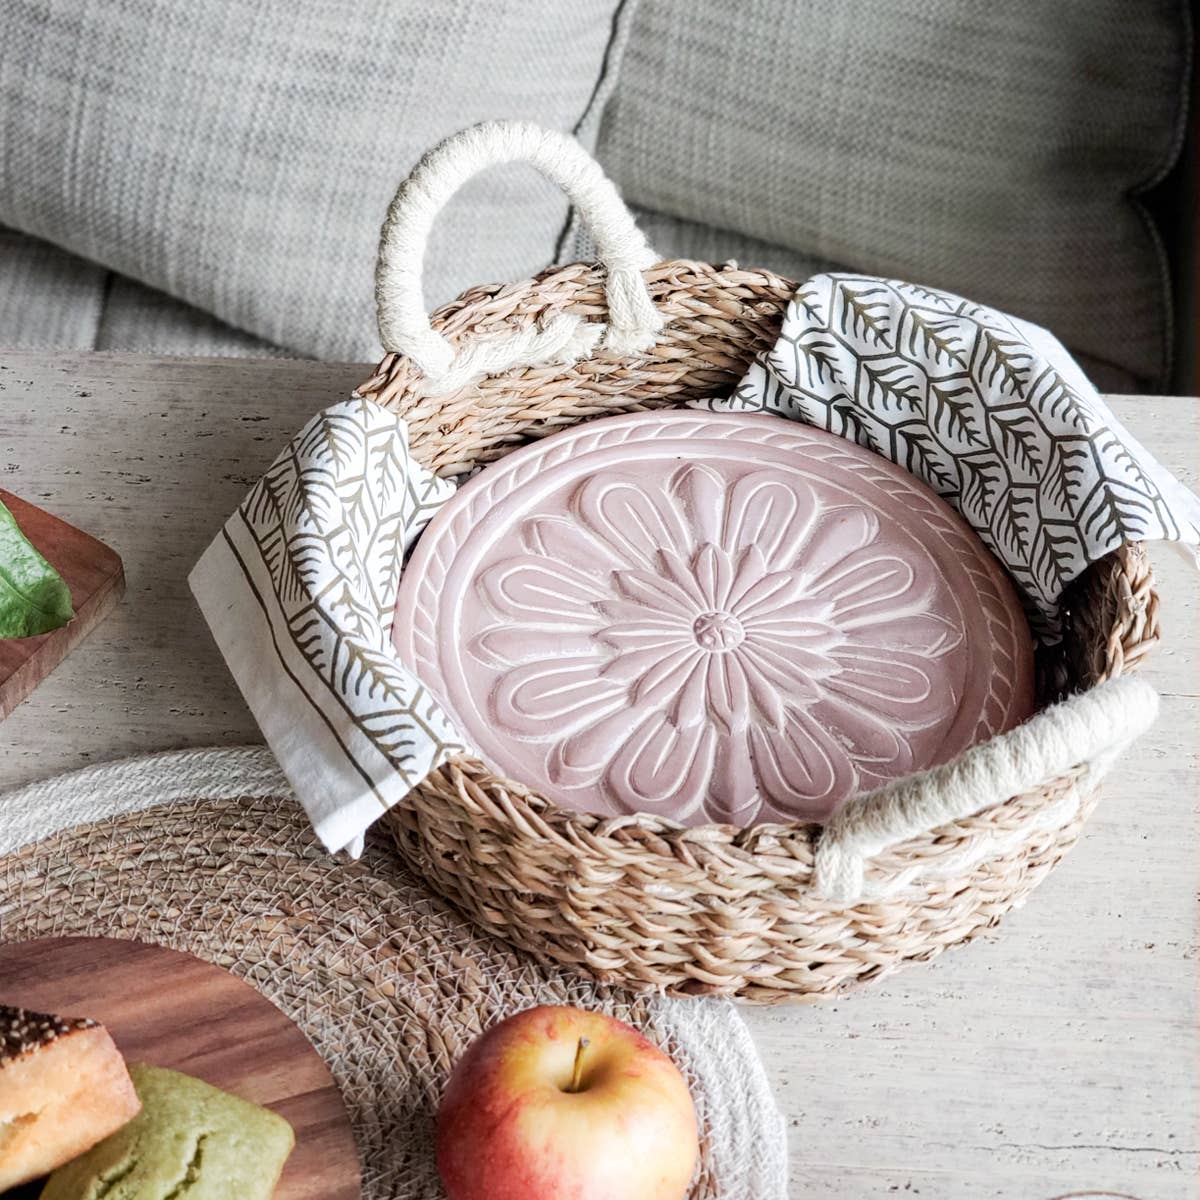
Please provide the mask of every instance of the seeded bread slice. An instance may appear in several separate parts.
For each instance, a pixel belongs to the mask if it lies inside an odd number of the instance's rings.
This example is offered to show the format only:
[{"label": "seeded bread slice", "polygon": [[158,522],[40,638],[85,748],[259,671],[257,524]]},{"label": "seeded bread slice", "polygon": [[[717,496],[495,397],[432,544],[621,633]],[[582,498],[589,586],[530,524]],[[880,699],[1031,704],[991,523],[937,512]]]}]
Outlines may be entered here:
[{"label": "seeded bread slice", "polygon": [[0,1192],[46,1174],[100,1142],[138,1114],[140,1104],[121,1055],[107,1031],[95,1021],[83,1018],[64,1018],[0,1004]]}]

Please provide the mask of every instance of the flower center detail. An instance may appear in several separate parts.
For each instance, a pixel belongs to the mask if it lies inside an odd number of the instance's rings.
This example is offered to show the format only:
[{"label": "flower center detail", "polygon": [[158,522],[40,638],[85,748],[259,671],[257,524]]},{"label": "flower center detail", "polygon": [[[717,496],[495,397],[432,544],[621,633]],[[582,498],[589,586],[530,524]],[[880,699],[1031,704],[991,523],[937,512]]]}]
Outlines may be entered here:
[{"label": "flower center detail", "polygon": [[731,650],[740,644],[745,636],[745,630],[739,619],[731,613],[719,611],[711,611],[698,615],[692,624],[692,632],[697,644],[705,650],[712,652],[725,652]]}]

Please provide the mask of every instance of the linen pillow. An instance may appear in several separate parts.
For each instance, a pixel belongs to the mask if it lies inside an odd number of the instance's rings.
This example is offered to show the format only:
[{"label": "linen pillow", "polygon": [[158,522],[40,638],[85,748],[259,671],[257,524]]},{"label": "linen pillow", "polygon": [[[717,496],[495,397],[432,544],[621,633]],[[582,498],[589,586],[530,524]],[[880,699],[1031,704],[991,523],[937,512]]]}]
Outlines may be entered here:
[{"label": "linen pillow", "polygon": [[[588,111],[603,101],[620,46],[619,0],[402,0],[209,0],[189,5],[166,0],[106,0],[104,5],[14,0],[6,5],[0,49],[0,221],[192,303],[273,343],[321,358],[363,359],[377,356],[372,274],[379,227],[396,184],[426,148],[449,132],[483,119],[520,116],[565,129],[588,129]],[[427,256],[427,295],[432,304],[480,280],[520,278],[551,260],[567,207],[558,192],[523,168],[504,168],[471,182],[440,219]]]},{"label": "linen pillow", "polygon": [[0,348],[9,349],[49,347],[92,348],[99,317],[103,307],[106,273],[102,268],[83,262],[49,243],[31,239],[12,230],[0,229]]},{"label": "linen pillow", "polygon": [[[657,230],[655,248],[667,255],[744,234],[821,262],[942,287],[1046,325],[1072,349],[1152,384],[1163,382],[1169,366],[1170,295],[1158,237],[1135,196],[1163,175],[1177,152],[1185,113],[1188,29],[1184,0],[1011,0],[996,5],[972,0],[691,0],[643,0],[634,21],[617,91],[604,116],[598,154],[630,202],[686,221]],[[687,220],[729,232],[703,239]],[[745,260],[745,264],[784,268],[782,252],[770,261]]]},{"label": "linen pillow", "polygon": [[0,227],[0,349],[94,350],[177,356],[254,357],[295,357],[292,353],[219,321],[208,313],[72,255],[52,244]]}]

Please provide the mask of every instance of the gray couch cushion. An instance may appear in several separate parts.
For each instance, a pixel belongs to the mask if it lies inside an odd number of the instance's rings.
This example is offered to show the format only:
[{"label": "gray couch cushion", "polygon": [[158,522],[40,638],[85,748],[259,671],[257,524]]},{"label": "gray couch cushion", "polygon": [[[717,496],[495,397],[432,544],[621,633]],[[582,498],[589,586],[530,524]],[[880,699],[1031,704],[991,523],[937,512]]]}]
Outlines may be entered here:
[{"label": "gray couch cushion", "polygon": [[[1133,196],[1162,173],[1178,150],[1186,69],[1186,28],[1183,0],[1009,0],[997,4],[970,0],[690,0],[641,0],[618,86],[601,129],[600,156],[628,199],[644,207],[848,267],[948,288],[1047,325],[1074,350],[1154,385],[1167,374],[1170,303],[1164,263],[1153,229]],[[661,252],[680,249],[660,237]]]},{"label": "gray couch cushion", "polygon": [[152,354],[239,357],[281,356],[286,351],[221,322],[207,313],[66,252],[60,248],[12,230],[0,229],[0,349],[97,350]]},{"label": "gray couch cushion", "polygon": [[67,348],[92,349],[104,297],[107,273],[103,268],[83,261],[53,245],[7,229],[0,229],[0,348],[15,349]]},{"label": "gray couch cushion", "polygon": [[94,348],[98,350],[173,356],[243,357],[295,357],[294,352],[281,348],[225,323],[203,311],[125,277],[113,274],[110,279],[95,336]]},{"label": "gray couch cushion", "polygon": [[680,258],[719,263],[729,261],[751,267],[765,267],[791,279],[802,280],[813,274],[839,269],[841,265],[807,252],[767,242],[734,230],[725,229],[634,206],[632,210],[639,226],[656,252],[663,258]]},{"label": "gray couch cushion", "polygon": [[[529,116],[559,128],[574,128],[604,96],[602,82],[619,0],[436,0],[335,0],[323,5],[280,0],[210,0],[192,5],[156,0],[114,0],[92,5],[22,0],[6,6],[0,49],[0,220],[188,301],[273,343],[324,358],[371,358],[378,350],[372,305],[372,273],[378,229],[395,185],[429,144],[452,130],[485,118]],[[556,192],[519,169],[493,173],[465,188],[435,233],[426,263],[430,299],[447,298],[472,281],[520,277],[551,260],[566,204]]]}]

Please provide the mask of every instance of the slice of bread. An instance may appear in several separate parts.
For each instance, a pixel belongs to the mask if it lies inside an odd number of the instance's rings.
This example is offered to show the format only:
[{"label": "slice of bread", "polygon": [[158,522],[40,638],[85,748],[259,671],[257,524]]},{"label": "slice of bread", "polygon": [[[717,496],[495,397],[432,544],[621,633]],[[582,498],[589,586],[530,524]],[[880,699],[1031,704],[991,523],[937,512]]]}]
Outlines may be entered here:
[{"label": "slice of bread", "polygon": [[200,1080],[172,1070],[135,1064],[130,1070],[143,1108],[133,1121],[77,1159],[55,1171],[42,1192],[41,1200],[71,1200],[102,1196],[107,1200],[174,1200],[186,1194],[187,1200],[270,1200],[295,1141],[289,1122],[274,1112],[220,1090]]},{"label": "slice of bread", "polygon": [[140,1103],[123,1059],[108,1032],[96,1022],[85,1018],[62,1018],[0,1004],[0,1192],[46,1174],[79,1155],[130,1121],[139,1111]]}]

